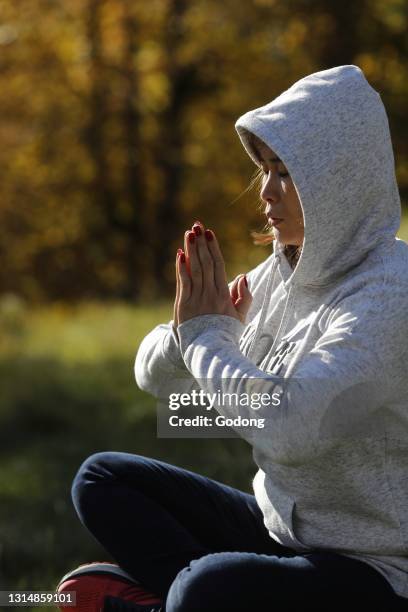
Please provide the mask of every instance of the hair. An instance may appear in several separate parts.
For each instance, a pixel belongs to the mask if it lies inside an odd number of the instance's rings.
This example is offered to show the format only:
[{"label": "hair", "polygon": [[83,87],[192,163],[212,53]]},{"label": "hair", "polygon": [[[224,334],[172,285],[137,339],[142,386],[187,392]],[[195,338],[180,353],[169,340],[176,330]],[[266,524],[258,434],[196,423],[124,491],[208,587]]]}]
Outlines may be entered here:
[{"label": "hair", "polygon": [[[266,223],[261,232],[252,230],[250,234],[253,239],[253,243],[257,246],[266,246],[275,240],[272,229]],[[258,210],[262,211],[264,207],[264,203],[260,196],[262,184],[263,171],[260,167],[255,171],[247,190],[250,190],[256,188],[259,197]],[[285,245],[284,252],[293,270],[295,268],[302,252],[302,245]],[[251,147],[256,151],[256,143],[257,137],[251,132],[244,130]]]}]

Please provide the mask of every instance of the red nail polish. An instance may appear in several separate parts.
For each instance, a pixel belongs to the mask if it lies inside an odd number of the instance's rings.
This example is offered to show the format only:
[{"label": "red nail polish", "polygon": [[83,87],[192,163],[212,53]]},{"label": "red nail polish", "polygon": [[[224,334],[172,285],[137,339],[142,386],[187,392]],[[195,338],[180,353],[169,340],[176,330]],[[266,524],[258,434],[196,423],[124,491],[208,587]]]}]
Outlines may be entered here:
[{"label": "red nail polish", "polygon": [[206,229],[204,233],[205,233],[205,236],[208,241],[212,241],[213,239],[213,234],[211,230],[207,229]]},{"label": "red nail polish", "polygon": [[195,233],[193,232],[189,232],[188,237],[189,242],[192,244],[194,243],[195,239]]},{"label": "red nail polish", "polygon": [[185,254],[183,251],[180,256],[180,261],[181,263],[185,263],[186,259],[185,258]]},{"label": "red nail polish", "polygon": [[184,251],[180,248],[178,248],[177,253],[177,255],[179,255]]},{"label": "red nail polish", "polygon": [[248,289],[248,284],[246,276],[244,276],[245,285]]},{"label": "red nail polish", "polygon": [[200,236],[202,233],[201,227],[198,225],[194,225],[193,228],[193,230],[196,236]]}]

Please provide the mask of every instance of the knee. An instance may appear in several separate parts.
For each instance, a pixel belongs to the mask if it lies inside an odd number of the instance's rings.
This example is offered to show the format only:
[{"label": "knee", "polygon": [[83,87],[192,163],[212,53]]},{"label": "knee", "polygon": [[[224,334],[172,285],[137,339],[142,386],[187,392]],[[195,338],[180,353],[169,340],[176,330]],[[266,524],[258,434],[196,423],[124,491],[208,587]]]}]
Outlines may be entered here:
[{"label": "knee", "polygon": [[223,586],[225,576],[223,570],[222,559],[224,553],[211,553],[199,559],[195,559],[178,573],[171,586],[166,599],[166,609],[170,612],[190,612],[192,609],[195,612],[205,612],[218,609],[220,602],[221,590]]},{"label": "knee", "polygon": [[73,480],[71,488],[71,495],[75,508],[80,512],[89,505],[95,495],[99,495],[101,491],[105,491],[108,483],[118,479],[117,468],[124,453],[110,452],[99,452],[91,455],[81,464]]},{"label": "knee", "polygon": [[139,470],[138,466],[142,466],[148,459],[140,455],[129,454],[127,453],[106,451],[92,454],[81,464],[73,480],[71,488],[71,496],[75,507],[80,514],[87,508],[94,505],[96,499],[100,500],[100,496],[110,495],[109,484],[115,484],[127,479],[126,475],[132,474],[132,480],[134,480]]},{"label": "knee", "polygon": [[71,495],[74,505],[77,509],[81,509],[84,501],[88,494],[92,489],[92,484],[105,480],[107,476],[106,466],[109,462],[109,456],[112,454],[108,452],[99,452],[91,455],[81,464],[73,480],[71,488]]}]

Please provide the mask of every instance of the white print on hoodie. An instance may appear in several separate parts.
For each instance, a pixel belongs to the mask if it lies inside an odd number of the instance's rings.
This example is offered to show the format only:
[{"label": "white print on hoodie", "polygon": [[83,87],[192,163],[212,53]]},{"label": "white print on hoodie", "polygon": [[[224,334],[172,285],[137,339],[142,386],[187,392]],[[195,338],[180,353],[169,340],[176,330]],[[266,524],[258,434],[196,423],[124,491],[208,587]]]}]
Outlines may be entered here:
[{"label": "white print on hoodie", "polygon": [[[294,182],[303,209],[305,233],[302,255],[293,271],[283,253],[283,245],[276,240],[273,253],[246,276],[253,299],[246,324],[226,315],[200,315],[184,322],[175,330],[172,321],[158,326],[143,340],[136,356],[135,373],[138,386],[158,397],[169,381],[184,376],[186,388],[203,388],[205,392],[242,393],[256,391],[271,393],[287,384],[280,405],[257,413],[267,419],[265,428],[238,431],[253,447],[253,458],[259,468],[252,487],[272,539],[301,552],[319,549],[336,552],[367,562],[385,576],[397,594],[408,598],[408,244],[396,238],[401,212],[388,119],[379,94],[370,86],[359,67],[347,64],[303,77],[273,101],[240,117],[235,127],[248,154],[258,163],[244,133],[247,129],[266,143],[283,161]],[[227,417],[253,417],[249,407],[215,405],[218,412]]]}]

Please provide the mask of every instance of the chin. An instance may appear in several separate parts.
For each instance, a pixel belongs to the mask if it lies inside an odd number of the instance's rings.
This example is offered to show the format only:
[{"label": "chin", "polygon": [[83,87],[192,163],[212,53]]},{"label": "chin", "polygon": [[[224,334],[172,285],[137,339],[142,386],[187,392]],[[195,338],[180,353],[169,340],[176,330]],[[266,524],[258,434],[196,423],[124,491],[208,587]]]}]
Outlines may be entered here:
[{"label": "chin", "polygon": [[299,238],[299,236],[292,235],[288,232],[280,231],[279,227],[273,227],[273,231],[275,238],[285,245],[290,245],[299,246],[303,243],[303,238]]},{"label": "chin", "polygon": [[278,240],[285,245],[291,243],[289,242],[291,237],[291,235],[284,231],[280,231],[278,227],[273,227],[273,233],[276,239]]}]

